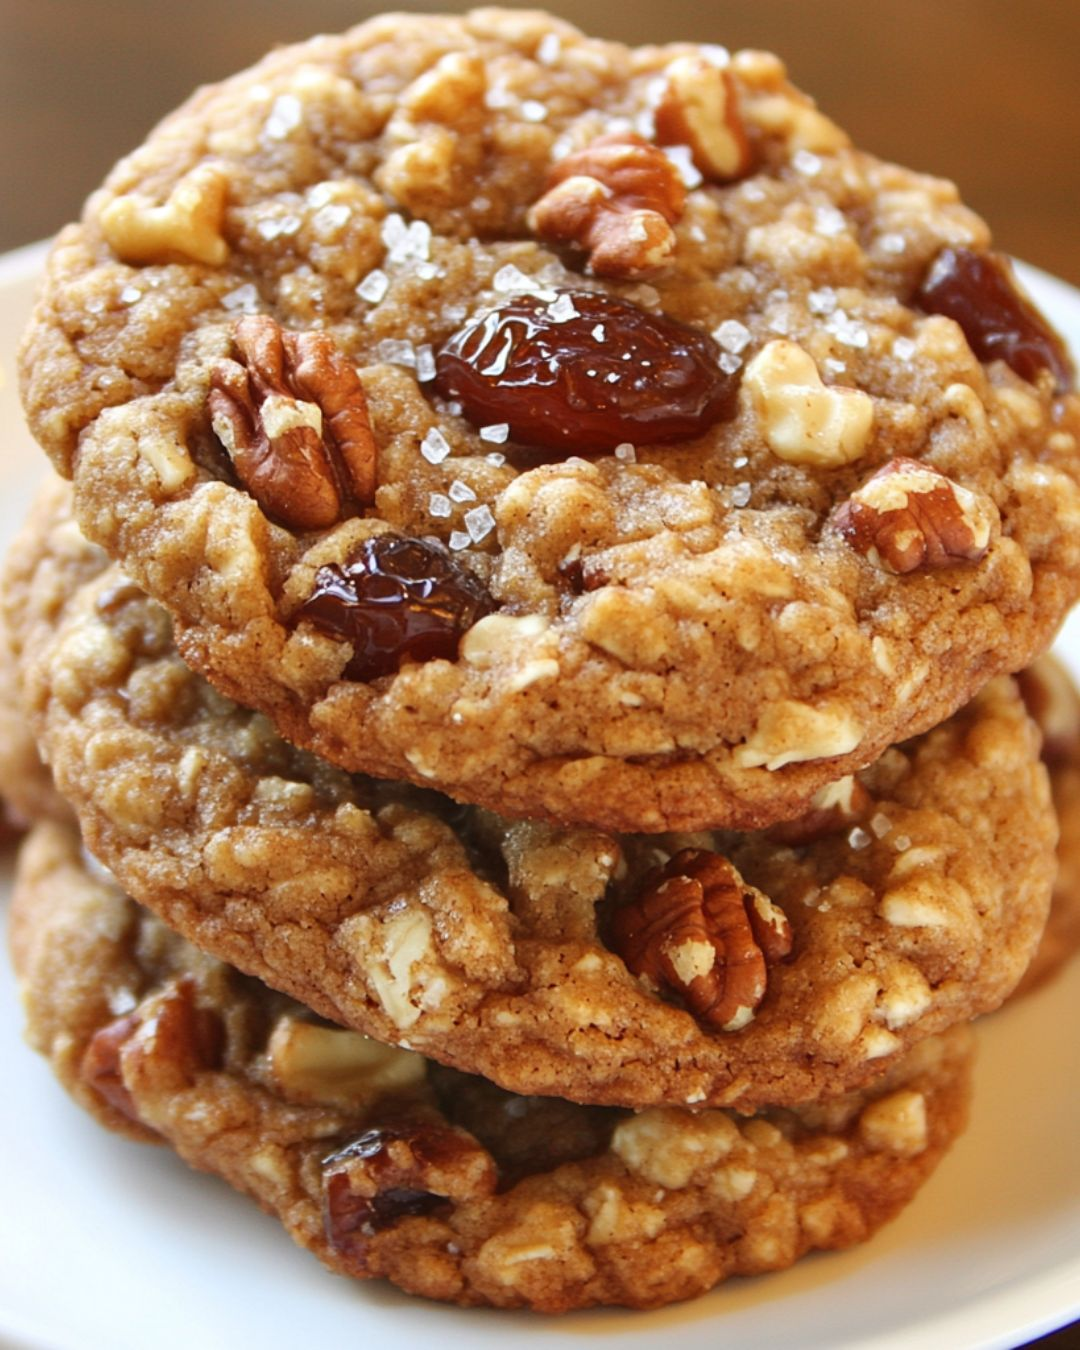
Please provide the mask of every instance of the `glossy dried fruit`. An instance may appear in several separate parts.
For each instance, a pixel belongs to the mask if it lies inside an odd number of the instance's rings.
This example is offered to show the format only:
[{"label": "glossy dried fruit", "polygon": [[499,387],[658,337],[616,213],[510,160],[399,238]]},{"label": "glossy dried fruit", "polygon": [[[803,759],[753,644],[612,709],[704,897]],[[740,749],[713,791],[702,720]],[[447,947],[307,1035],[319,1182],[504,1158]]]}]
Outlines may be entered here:
[{"label": "glossy dried fruit", "polygon": [[1043,369],[1051,371],[1060,391],[1072,388],[1076,374],[1063,341],[1027,297],[1018,288],[1008,261],[999,254],[960,248],[945,248],[935,259],[915,296],[915,303],[926,312],[944,315],[959,323],[975,355],[982,361],[1001,359],[1023,378],[1034,383]]},{"label": "glossy dried fruit", "polygon": [[380,535],[367,540],[344,567],[334,564],[318,568],[313,594],[298,608],[296,618],[310,620],[320,631],[351,643],[354,652],[343,674],[350,680],[367,681],[398,671],[403,660],[455,659],[461,634],[496,606],[481,582],[437,541],[392,535]]},{"label": "glossy dried fruit", "polygon": [[616,911],[612,923],[612,942],[630,971],[658,989],[668,988],[680,996],[694,1016],[709,1026],[733,1032],[749,1022],[765,993],[767,966],[784,958],[791,951],[792,933],[785,915],[762,894],[746,884],[728,859],[706,850],[684,849],[646,878],[639,896]]},{"label": "glossy dried fruit", "polygon": [[559,456],[604,453],[623,443],[639,445],[688,439],[735,413],[738,378],[719,369],[719,349],[707,334],[663,315],[654,315],[624,300],[592,292],[563,292],[552,302],[534,296],[518,298],[475,318],[450,338],[437,356],[436,388],[442,396],[459,402],[470,421],[479,426],[507,422],[513,441],[559,452]]}]

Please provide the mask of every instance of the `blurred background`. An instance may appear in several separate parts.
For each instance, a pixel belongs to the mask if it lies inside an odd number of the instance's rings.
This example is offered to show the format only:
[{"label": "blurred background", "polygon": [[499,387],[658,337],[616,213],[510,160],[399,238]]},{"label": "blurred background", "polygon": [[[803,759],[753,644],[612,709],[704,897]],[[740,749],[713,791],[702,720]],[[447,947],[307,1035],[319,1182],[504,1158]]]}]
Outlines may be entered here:
[{"label": "blurred background", "polygon": [[[1080,112],[1080,0],[764,0],[557,0],[558,13],[599,35],[635,43],[688,39],[773,49],[783,56],[794,79],[865,148],[886,158],[956,179],[967,202],[991,221],[999,246],[1080,286]],[[72,216],[115,159],[142,140],[148,128],[198,84],[217,79],[253,61],[272,45],[346,27],[387,6],[355,0],[177,0],[0,0],[0,159],[6,180],[0,203],[0,251],[46,237]],[[1080,1333],[1074,1326],[1038,1344],[1054,1350],[1078,1350]],[[393,6],[405,9],[461,9],[450,0]]]},{"label": "blurred background", "polygon": [[[1080,285],[1080,249],[1076,224],[1080,203],[1080,2],[1073,0],[726,0],[558,0],[558,13],[600,35],[636,43],[681,38],[769,48],[783,55],[794,78],[865,148],[902,163],[956,179],[968,203],[991,220],[999,246]],[[147,0],[0,0],[0,160],[7,176],[0,209],[0,250],[49,235],[78,212],[82,200],[116,158],[139,142],[152,124],[196,86],[247,65],[269,47],[320,31],[336,31],[385,7],[412,9],[465,8],[444,0],[394,6],[355,0],[193,0],[164,5]]]}]

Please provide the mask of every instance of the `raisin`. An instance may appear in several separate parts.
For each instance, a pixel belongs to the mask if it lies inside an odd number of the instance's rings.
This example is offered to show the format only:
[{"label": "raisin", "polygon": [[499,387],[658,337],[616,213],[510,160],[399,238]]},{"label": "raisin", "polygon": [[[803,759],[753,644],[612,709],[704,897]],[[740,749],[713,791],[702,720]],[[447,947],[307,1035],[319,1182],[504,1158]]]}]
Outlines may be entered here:
[{"label": "raisin", "polygon": [[365,541],[344,567],[332,563],[317,569],[313,594],[299,607],[296,618],[310,620],[320,631],[351,643],[355,651],[344,672],[347,679],[366,682],[398,671],[403,660],[455,659],[461,634],[496,606],[481,582],[437,541],[382,534]]},{"label": "raisin", "polygon": [[736,412],[737,377],[720,369],[718,347],[708,335],[666,316],[651,314],[624,300],[593,292],[563,292],[553,304],[534,297],[518,298],[471,320],[447,341],[436,357],[436,390],[446,398],[456,400],[473,424],[508,423],[513,440],[566,455],[610,452],[620,443],[647,444],[689,439]]},{"label": "raisin", "polygon": [[1044,368],[1052,373],[1060,392],[1072,388],[1075,372],[1062,339],[1017,286],[1009,263],[1002,255],[961,248],[946,248],[936,257],[915,296],[915,302],[922,310],[951,318],[960,325],[974,354],[982,361],[1001,359],[1024,379],[1034,383]]}]

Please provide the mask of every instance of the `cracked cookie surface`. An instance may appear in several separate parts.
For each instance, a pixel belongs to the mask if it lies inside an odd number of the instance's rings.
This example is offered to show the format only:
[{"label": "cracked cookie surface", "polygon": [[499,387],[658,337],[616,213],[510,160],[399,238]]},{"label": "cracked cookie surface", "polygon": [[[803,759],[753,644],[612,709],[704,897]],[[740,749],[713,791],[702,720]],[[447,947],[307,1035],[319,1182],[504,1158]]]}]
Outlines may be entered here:
[{"label": "cracked cookie surface", "polygon": [[4,595],[29,713],[62,794],[73,802],[89,847],[133,895],[206,950],[296,997],[322,1015],[521,1091],[616,1105],[703,1104],[741,1108],[803,1102],[865,1082],[915,1041],[1001,1003],[1026,968],[1044,924],[1053,872],[1056,829],[1037,734],[1010,679],[997,680],[947,724],[885,755],[856,778],[842,781],[804,819],[764,832],[635,836],[509,820],[406,785],[349,776],[279,739],[264,716],[233,704],[183,665],[172,644],[168,616],[89,544],[75,548],[65,486],[45,495],[9,559]]},{"label": "cracked cookie surface", "polygon": [[783,1269],[812,1249],[844,1248],[866,1240],[911,1199],[965,1124],[972,1034],[965,1027],[923,1042],[865,1091],[807,1107],[742,1117],[724,1111],[650,1110],[639,1114],[508,1094],[492,1085],[321,1023],[302,1007],[194,949],[130,900],[98,869],[88,869],[75,830],[45,823],[29,837],[20,860],[11,937],[32,1046],[47,1058],[66,1089],[104,1124],[138,1139],[165,1142],[193,1167],[219,1175],[280,1219],[290,1236],[338,1272],[360,1278],[383,1277],[414,1293],[449,1301],[556,1312],[600,1303],[652,1308],[699,1295],[727,1277]]},{"label": "cracked cookie surface", "polygon": [[[349,769],[418,782],[504,812],[634,831],[761,826],[804,811],[816,790],[946,717],[994,673],[1019,669],[1045,644],[1079,588],[1078,409],[1067,355],[1000,270],[985,226],[947,184],[870,158],[787,82],[776,57],[681,45],[628,50],[533,12],[480,10],[458,17],[396,16],[273,54],[252,70],[197,94],[119,166],[57,243],[21,358],[25,401],[33,430],[60,471],[75,478],[80,524],[175,616],[180,651],[225,692],[264,710],[288,738]],[[401,646],[386,669],[359,658],[378,624],[348,597],[328,628],[311,604],[386,536],[439,541],[433,555],[486,594],[484,605],[446,623],[436,655]],[[689,326],[717,389],[698,401],[692,362],[649,374],[646,342],[660,315]],[[544,386],[527,428],[511,426],[498,372]],[[651,400],[668,377],[681,418],[650,439]],[[471,381],[446,366],[445,346],[474,355]],[[539,326],[535,361],[519,342],[522,324]],[[613,305],[609,319],[582,318],[600,300]]]}]

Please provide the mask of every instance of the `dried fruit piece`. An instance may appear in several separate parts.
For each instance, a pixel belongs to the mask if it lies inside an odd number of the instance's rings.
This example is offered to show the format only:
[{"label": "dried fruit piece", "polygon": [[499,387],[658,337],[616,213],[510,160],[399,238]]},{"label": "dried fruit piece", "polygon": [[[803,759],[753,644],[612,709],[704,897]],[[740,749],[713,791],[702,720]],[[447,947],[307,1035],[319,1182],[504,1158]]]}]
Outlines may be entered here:
[{"label": "dried fruit piece", "polygon": [[653,315],[624,300],[589,292],[564,292],[551,304],[536,297],[521,297],[473,319],[449,339],[437,356],[436,388],[442,396],[459,401],[468,419],[478,426],[507,422],[513,441],[557,451],[562,455],[609,452],[622,443],[639,445],[688,439],[735,413],[738,378],[719,369],[719,349],[707,334],[662,315]]},{"label": "dried fruit piece", "polygon": [[1023,378],[1034,383],[1043,369],[1052,372],[1060,392],[1072,388],[1076,373],[1063,341],[1029,299],[1019,290],[1008,261],[1000,254],[961,248],[946,248],[937,255],[915,296],[914,303],[926,312],[944,315],[959,323],[973,352],[982,361],[1001,359]]},{"label": "dried fruit piece", "polygon": [[323,529],[337,523],[347,501],[362,506],[373,501],[376,475],[376,446],[369,422],[365,395],[354,367],[327,333],[286,331],[267,315],[247,315],[237,322],[233,335],[240,360],[224,359],[213,367],[208,402],[213,429],[226,449],[241,481],[268,514],[293,529]]},{"label": "dried fruit piece", "polygon": [[654,112],[656,136],[660,145],[686,144],[689,148],[695,165],[705,178],[715,181],[730,181],[746,174],[751,167],[752,157],[749,141],[739,113],[735,84],[731,74],[701,56],[685,56],[672,61],[667,70],[667,80]]},{"label": "dried fruit piece", "polygon": [[693,1014],[708,1026],[735,1031],[750,1021],[766,990],[766,967],[784,958],[791,951],[792,934],[785,915],[762,894],[745,883],[727,858],[705,850],[686,849],[674,855],[664,867],[648,875],[639,898],[617,910],[612,922],[613,943],[630,971],[659,989],[666,987],[679,994]]},{"label": "dried fruit piece", "polygon": [[625,279],[640,277],[663,267],[674,252],[676,240],[672,226],[682,214],[686,192],[677,169],[663,152],[635,133],[606,134],[556,163],[549,174],[544,195],[533,205],[528,216],[529,228],[545,240],[573,245],[589,253],[589,270],[598,275]]},{"label": "dried fruit piece", "polygon": [[313,594],[298,608],[296,619],[309,619],[320,631],[350,642],[354,653],[343,673],[349,680],[368,681],[397,671],[403,660],[455,659],[461,635],[483,616],[493,611],[496,605],[480,581],[465,566],[457,562],[438,541],[386,534],[367,539],[344,567],[334,564],[318,568]]},{"label": "dried fruit piece", "polygon": [[468,1133],[440,1124],[421,1121],[371,1128],[323,1161],[323,1213],[327,1240],[358,1276],[366,1271],[369,1238],[407,1217],[432,1213],[457,1200],[492,1195],[497,1181],[494,1159]]},{"label": "dried fruit piece", "polygon": [[997,511],[990,499],[960,486],[931,466],[905,457],[896,457],[876,472],[835,512],[834,526],[853,547],[882,569],[899,574],[979,562],[987,552]]}]

